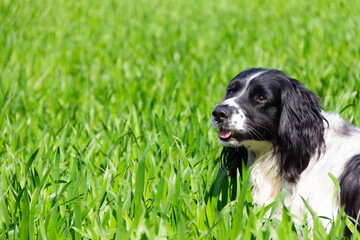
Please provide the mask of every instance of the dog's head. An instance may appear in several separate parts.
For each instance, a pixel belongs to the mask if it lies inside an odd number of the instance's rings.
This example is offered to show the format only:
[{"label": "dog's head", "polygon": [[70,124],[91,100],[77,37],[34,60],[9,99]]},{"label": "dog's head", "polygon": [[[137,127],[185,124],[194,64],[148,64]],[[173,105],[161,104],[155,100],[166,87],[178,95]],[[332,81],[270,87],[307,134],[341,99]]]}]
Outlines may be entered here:
[{"label": "dog's head", "polygon": [[[224,146],[223,157],[226,165],[234,165],[233,161],[241,165],[241,161],[246,161],[248,154],[237,155],[231,153],[235,151],[245,153],[244,148],[248,148],[253,144],[266,141],[272,144],[274,153],[278,157],[282,176],[288,181],[293,182],[297,180],[300,173],[308,166],[310,158],[316,152],[320,153],[324,140],[323,136],[324,130],[323,118],[319,101],[316,95],[309,91],[298,81],[287,76],[282,71],[254,68],[242,72],[232,79],[228,85],[223,101],[215,107],[212,113],[212,121],[215,128],[219,129],[219,140]],[[228,156],[234,156],[230,160]]]}]

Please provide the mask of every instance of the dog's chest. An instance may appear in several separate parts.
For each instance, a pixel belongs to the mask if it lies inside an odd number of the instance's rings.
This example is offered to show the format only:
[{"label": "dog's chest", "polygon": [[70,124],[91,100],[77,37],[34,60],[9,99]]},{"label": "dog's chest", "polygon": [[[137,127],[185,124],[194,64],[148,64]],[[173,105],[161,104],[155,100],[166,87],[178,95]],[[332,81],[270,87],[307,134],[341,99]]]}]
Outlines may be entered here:
[{"label": "dog's chest", "polygon": [[281,186],[279,170],[278,164],[276,159],[272,156],[265,156],[256,163],[253,168],[251,172],[250,179],[253,190],[252,191],[253,202],[256,204],[263,204],[267,205],[274,201],[276,197],[280,191]]}]

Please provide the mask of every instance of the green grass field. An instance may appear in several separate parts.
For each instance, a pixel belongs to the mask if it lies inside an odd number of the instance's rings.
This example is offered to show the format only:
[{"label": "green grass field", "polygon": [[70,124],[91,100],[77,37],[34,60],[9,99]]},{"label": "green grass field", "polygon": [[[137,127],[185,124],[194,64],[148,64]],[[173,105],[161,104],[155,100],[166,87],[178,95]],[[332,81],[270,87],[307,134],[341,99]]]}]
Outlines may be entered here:
[{"label": "green grass field", "polygon": [[[221,149],[210,120],[212,108],[221,101],[225,87],[230,79],[244,69],[251,67],[277,68],[298,79],[320,96],[327,110],[337,112],[354,125],[360,126],[360,4],[357,0],[341,1],[256,0],[235,2],[230,0],[208,1],[173,0],[103,1],[81,0],[77,1],[13,0],[1,0],[0,8],[0,239],[269,239],[297,239],[297,231],[307,239],[307,224],[296,230],[290,215],[284,210],[281,221],[266,217],[281,206],[282,194],[272,207],[252,206],[248,178],[229,180],[220,168],[219,156]],[[346,222],[339,216],[327,233],[316,217],[313,235],[313,239],[341,239]]]}]

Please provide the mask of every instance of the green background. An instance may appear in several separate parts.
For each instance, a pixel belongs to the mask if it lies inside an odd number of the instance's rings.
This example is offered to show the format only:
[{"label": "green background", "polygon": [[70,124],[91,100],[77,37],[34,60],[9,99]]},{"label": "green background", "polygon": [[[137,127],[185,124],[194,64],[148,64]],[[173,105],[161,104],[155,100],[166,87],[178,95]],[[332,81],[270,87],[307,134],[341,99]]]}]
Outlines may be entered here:
[{"label": "green background", "polygon": [[[252,67],[276,68],[301,81],[308,88],[320,96],[327,111],[338,112],[352,124],[360,126],[360,32],[360,1],[298,1],[292,0],[256,1],[195,1],[185,0],[91,1],[1,0],[0,8],[0,239],[78,239],[82,238],[103,239],[236,239],[297,239],[297,232],[289,215],[285,210],[281,220],[268,220],[265,207],[252,206],[250,190],[247,186],[247,178],[230,181],[220,169],[219,156],[221,149],[210,119],[212,108],[221,101],[227,81],[243,70]],[[337,217],[329,233],[315,220],[313,239],[341,238],[345,223]],[[307,235],[306,223],[299,231]],[[281,206],[281,195],[274,208]]]}]

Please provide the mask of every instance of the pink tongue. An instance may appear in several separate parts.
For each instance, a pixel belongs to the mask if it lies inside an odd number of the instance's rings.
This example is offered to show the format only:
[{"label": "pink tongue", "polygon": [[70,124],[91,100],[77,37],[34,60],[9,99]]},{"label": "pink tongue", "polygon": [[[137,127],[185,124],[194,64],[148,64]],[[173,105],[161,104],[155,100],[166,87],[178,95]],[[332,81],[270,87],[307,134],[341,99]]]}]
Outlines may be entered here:
[{"label": "pink tongue", "polygon": [[226,138],[230,137],[230,136],[232,133],[233,132],[229,130],[225,130],[221,128],[219,130],[219,137],[222,138]]}]

